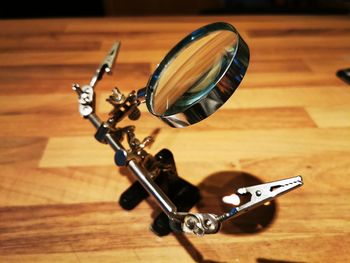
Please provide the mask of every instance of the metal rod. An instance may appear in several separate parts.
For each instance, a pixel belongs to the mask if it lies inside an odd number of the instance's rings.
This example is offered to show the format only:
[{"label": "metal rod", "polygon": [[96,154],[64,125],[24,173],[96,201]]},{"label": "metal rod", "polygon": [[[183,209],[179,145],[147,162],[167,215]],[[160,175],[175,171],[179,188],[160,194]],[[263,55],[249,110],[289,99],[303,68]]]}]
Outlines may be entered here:
[{"label": "metal rod", "polygon": [[[158,204],[161,208],[169,217],[173,218],[175,212],[177,212],[177,208],[157,184],[152,180],[148,174],[147,170],[145,169],[134,160],[130,160],[127,165],[128,169],[135,175],[137,179],[149,194],[153,196]],[[107,133],[105,137],[106,141],[111,147],[114,151],[125,150],[121,143],[114,138],[110,133]],[[94,112],[87,117],[97,130],[102,123],[98,116]]]},{"label": "metal rod", "polygon": [[98,129],[102,124],[102,122],[98,116],[94,113],[90,114],[89,114],[87,118],[88,118],[95,128]]},{"label": "metal rod", "polygon": [[115,152],[119,150],[121,150],[125,151],[125,149],[119,141],[115,141],[117,140],[109,133],[107,133],[105,137],[105,138],[107,142]]},{"label": "metal rod", "polygon": [[128,163],[128,167],[136,176],[138,180],[141,184],[147,191],[148,193],[154,197],[159,205],[166,214],[171,217],[177,210],[177,208],[154,181],[148,176],[147,171],[134,160],[130,160]]}]

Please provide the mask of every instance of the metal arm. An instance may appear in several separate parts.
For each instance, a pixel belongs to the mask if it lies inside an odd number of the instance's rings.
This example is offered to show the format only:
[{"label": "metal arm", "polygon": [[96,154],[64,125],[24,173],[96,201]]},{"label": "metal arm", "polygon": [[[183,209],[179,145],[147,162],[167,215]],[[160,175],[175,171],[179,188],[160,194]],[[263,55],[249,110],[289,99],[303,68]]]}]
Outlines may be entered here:
[{"label": "metal arm", "polygon": [[[138,155],[133,155],[125,149],[118,139],[113,136],[114,129],[107,123],[103,123],[95,113],[95,95],[94,88],[99,80],[101,80],[105,72],[111,73],[120,45],[117,41],[112,47],[109,53],[96,71],[96,73],[91,80],[90,85],[85,85],[81,90],[78,84],[73,84],[73,90],[78,94],[79,107],[79,111],[82,116],[90,121],[96,129],[105,128],[103,133],[99,136],[109,144],[114,151],[127,159],[125,164],[131,172],[135,175],[138,180],[149,193],[151,195],[155,198],[158,204],[170,218],[176,211],[176,207],[151,178],[146,170],[140,165],[136,159],[130,157],[135,157]],[[128,103],[139,104],[135,96],[135,100]],[[119,102],[123,103],[121,95],[119,98]]]},{"label": "metal arm", "polygon": [[272,182],[238,189],[235,194],[237,197],[245,195],[250,195],[250,201],[247,202],[237,207],[232,208],[230,212],[218,216],[214,214],[203,214],[199,213],[195,214],[189,214],[185,216],[183,225],[182,227],[184,232],[193,233],[198,235],[202,235],[212,233],[219,231],[221,223],[225,221],[239,216],[259,206],[276,198],[277,197],[297,188],[303,185],[302,177],[299,176]]},{"label": "metal arm", "polygon": [[[107,122],[102,122],[95,112],[95,94],[94,89],[98,81],[101,80],[105,72],[110,74],[120,46],[118,41],[114,45],[103,62],[96,71],[96,73],[91,80],[89,85],[84,85],[81,89],[78,84],[73,84],[73,90],[78,94],[79,111],[82,116],[90,121],[97,130],[95,137],[98,141],[109,144],[116,153],[115,158],[116,164],[120,166],[126,166],[134,174],[137,179],[146,190],[156,201],[159,206],[167,215],[171,221],[179,223],[181,227],[181,231],[198,235],[211,234],[218,232],[222,222],[240,215],[256,207],[296,188],[303,184],[300,176],[265,184],[242,188],[238,189],[237,195],[242,195],[251,194],[251,200],[243,205],[234,208],[229,212],[219,216],[214,214],[206,213],[196,213],[178,212],[176,207],[168,197],[153,180],[157,171],[148,171],[143,165],[144,160],[150,155],[143,149],[153,139],[147,136],[142,142],[137,140],[134,134],[134,127],[130,126],[122,128],[115,126],[126,116],[132,119],[138,119],[132,116],[140,103],[144,100],[144,89],[140,90],[137,95],[134,91],[125,97],[118,89],[113,89],[113,95],[107,99],[114,107]],[[126,149],[121,143],[124,135],[128,136],[128,141],[130,149]]]}]

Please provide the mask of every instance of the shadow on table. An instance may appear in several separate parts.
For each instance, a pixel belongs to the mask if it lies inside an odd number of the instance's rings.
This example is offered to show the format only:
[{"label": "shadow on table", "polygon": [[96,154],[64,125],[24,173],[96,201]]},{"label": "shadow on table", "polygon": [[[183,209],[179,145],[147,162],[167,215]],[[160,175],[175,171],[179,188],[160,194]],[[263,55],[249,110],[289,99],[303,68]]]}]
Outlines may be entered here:
[{"label": "shadow on table", "polygon": [[[197,207],[200,212],[209,212],[219,215],[229,211],[233,206],[222,202],[222,197],[233,194],[238,188],[265,183],[253,175],[244,172],[232,171],[222,171],[210,175],[203,180],[198,186],[200,190],[202,198]],[[267,229],[272,223],[276,215],[276,202],[272,201],[253,210],[248,213],[231,220],[227,221],[223,224],[220,232],[229,235],[248,235],[257,234]],[[213,260],[205,259],[202,254],[190,241],[184,234],[175,234],[176,238],[192,258],[195,262],[219,262]]]},{"label": "shadow on table", "polygon": [[[229,204],[225,204],[222,200],[223,197],[235,193],[238,188],[260,184],[265,183],[253,175],[244,172],[234,171],[221,171],[208,176],[198,185],[202,196],[201,202],[196,206],[200,212],[208,212],[220,215],[231,210],[233,206]],[[277,207],[275,200],[254,209],[249,212],[234,219],[226,221],[222,225],[221,232],[227,234],[233,234],[237,235],[242,234],[256,234],[265,230],[271,225],[275,218]]]},{"label": "shadow on table", "polygon": [[[219,215],[229,211],[233,206],[222,202],[223,197],[235,193],[238,188],[265,183],[253,175],[248,173],[237,171],[221,171],[208,176],[198,185],[201,195],[201,200],[197,205],[197,209],[201,212],[213,213]],[[229,220],[223,223],[220,232],[229,235],[248,235],[257,234],[267,229],[275,219],[277,208],[276,202],[272,201],[265,205],[258,207],[251,211],[232,220]],[[202,254],[190,241],[184,234],[174,234],[177,240],[192,258],[195,262],[217,262],[219,261],[208,260],[204,259]],[[150,199],[146,199],[149,204],[154,210],[153,216],[159,212],[156,205]],[[128,176],[131,181],[132,179],[126,169],[121,168],[120,171],[123,174]],[[244,202],[250,200],[240,200]]]},{"label": "shadow on table", "polygon": [[182,246],[195,262],[208,263],[219,263],[220,261],[211,260],[209,259],[205,259],[202,254],[190,241],[187,237],[187,236],[181,233],[173,233],[173,234],[181,246]]}]

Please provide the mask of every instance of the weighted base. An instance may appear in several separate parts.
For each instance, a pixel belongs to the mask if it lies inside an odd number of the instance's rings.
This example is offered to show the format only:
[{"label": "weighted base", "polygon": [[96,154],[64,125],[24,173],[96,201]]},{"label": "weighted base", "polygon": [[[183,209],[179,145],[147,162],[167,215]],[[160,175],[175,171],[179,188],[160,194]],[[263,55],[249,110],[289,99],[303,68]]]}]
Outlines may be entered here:
[{"label": "weighted base", "polygon": [[[155,155],[155,159],[158,163],[160,167],[166,167],[166,169],[160,169],[160,172],[155,181],[168,197],[177,207],[178,211],[185,212],[189,211],[200,199],[200,193],[198,188],[187,181],[179,177],[176,171],[176,167],[172,153],[168,149],[164,149]],[[125,191],[120,195],[119,203],[122,208],[126,210],[131,210],[137,206],[142,200],[146,199],[149,195],[139,182],[135,182]],[[173,222],[169,223],[169,219],[163,211],[154,220],[154,221],[151,225],[151,229],[156,235],[161,236],[167,235],[172,231],[176,231],[178,227],[173,227]]]}]

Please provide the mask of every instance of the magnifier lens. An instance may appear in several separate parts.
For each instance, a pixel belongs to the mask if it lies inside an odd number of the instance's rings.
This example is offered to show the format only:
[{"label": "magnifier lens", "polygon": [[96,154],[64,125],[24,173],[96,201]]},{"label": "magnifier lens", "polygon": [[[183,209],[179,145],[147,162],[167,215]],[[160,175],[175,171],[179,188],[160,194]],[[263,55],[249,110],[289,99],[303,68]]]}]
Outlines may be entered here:
[{"label": "magnifier lens", "polygon": [[197,122],[207,117],[219,108],[232,94],[242,79],[247,67],[249,58],[249,52],[248,48],[237,32],[231,25],[224,23],[216,23],[205,26],[199,29],[188,36],[175,46],[167,55],[160,64],[152,76],[147,88],[146,100],[149,111],[153,114],[161,118],[171,126],[176,127],[183,127]]},{"label": "magnifier lens", "polygon": [[219,31],[212,32],[197,41],[193,42],[180,51],[174,59],[167,66],[163,71],[158,81],[154,96],[153,107],[154,113],[161,115],[167,115],[181,112],[198,100],[209,91],[213,85],[217,82],[226,69],[228,64],[234,55],[235,47],[237,40],[237,35],[230,31]]}]

